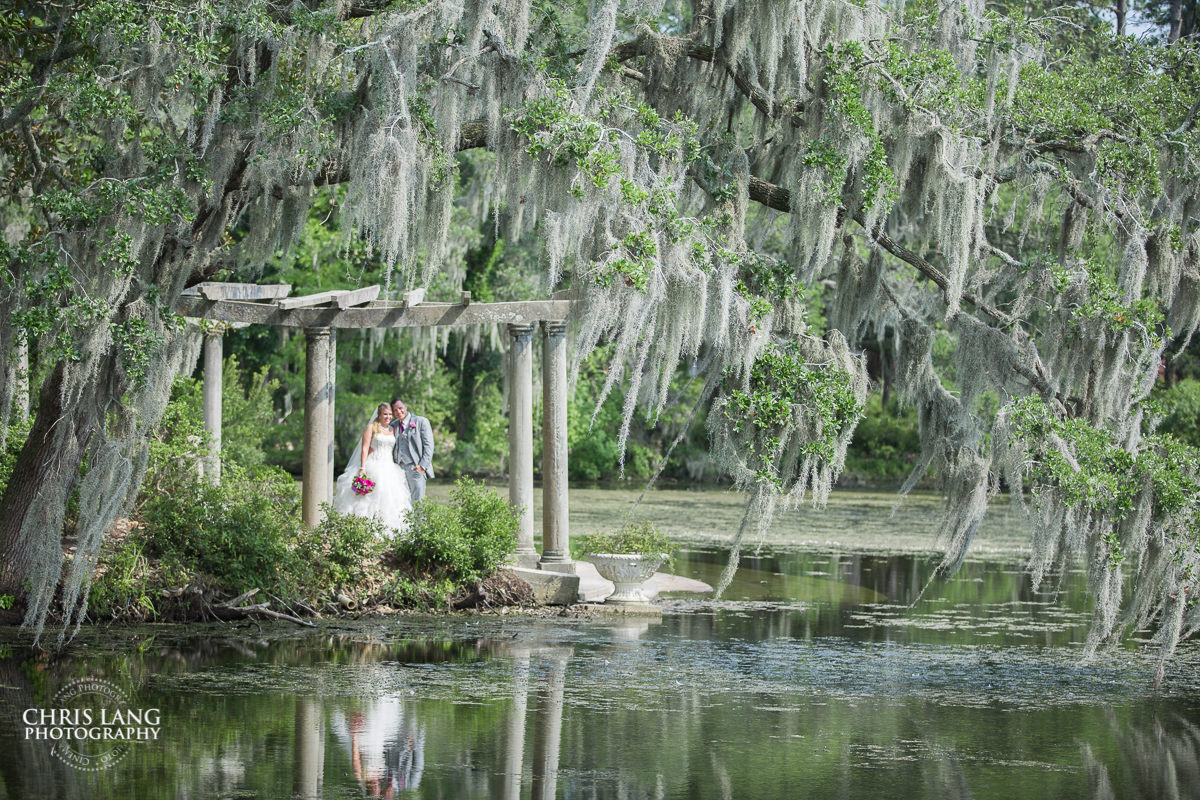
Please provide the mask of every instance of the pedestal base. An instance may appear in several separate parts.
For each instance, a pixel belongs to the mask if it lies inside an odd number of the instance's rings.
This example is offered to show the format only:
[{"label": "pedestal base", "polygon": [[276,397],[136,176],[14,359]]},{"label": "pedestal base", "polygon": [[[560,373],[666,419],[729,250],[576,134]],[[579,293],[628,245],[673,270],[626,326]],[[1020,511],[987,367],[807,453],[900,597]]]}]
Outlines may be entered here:
[{"label": "pedestal base", "polygon": [[542,561],[538,563],[538,568],[544,571],[568,574],[577,574],[577,569],[573,560],[565,561]]},{"label": "pedestal base", "polygon": [[528,569],[535,570],[539,568],[540,555],[535,552],[525,554],[519,553],[515,554],[511,562],[512,565]]}]

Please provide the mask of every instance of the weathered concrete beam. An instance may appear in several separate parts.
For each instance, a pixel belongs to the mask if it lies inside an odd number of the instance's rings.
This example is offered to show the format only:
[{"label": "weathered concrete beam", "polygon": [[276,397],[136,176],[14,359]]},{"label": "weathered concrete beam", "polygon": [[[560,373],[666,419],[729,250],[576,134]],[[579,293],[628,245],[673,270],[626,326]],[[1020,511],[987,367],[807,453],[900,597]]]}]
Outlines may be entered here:
[{"label": "weathered concrete beam", "polygon": [[283,310],[322,305],[335,301],[342,296],[348,293],[348,290],[332,290],[298,297],[289,297],[280,300],[276,305]]},{"label": "weathered concrete beam", "polygon": [[542,321],[563,321],[569,317],[571,302],[566,300],[460,304],[456,303],[423,303],[410,307],[393,303],[343,309],[335,307],[282,309],[278,304],[268,305],[234,301],[208,301],[198,296],[183,296],[175,303],[174,310],[185,317],[209,319],[233,323],[259,324],[294,327],[371,328],[503,324],[527,325]]},{"label": "weathered concrete beam", "polygon": [[379,284],[349,291],[336,297],[336,305],[341,309],[346,309],[352,307],[366,304],[375,301],[381,290]]},{"label": "weathered concrete beam", "polygon": [[423,288],[417,288],[404,293],[402,296],[403,304],[408,307],[412,307],[418,305],[423,302],[426,290]]},{"label": "weathered concrete beam", "polygon": [[291,291],[291,285],[285,284],[264,285],[237,283],[205,282],[184,291],[184,295],[198,294],[211,301],[226,300],[241,300],[245,301],[268,300],[274,300],[286,297]]}]

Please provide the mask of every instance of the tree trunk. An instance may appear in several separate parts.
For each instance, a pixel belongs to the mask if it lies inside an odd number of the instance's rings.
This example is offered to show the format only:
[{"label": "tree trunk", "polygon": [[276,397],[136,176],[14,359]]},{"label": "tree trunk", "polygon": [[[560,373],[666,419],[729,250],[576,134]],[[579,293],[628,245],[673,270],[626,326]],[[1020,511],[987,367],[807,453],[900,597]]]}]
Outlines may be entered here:
[{"label": "tree trunk", "polygon": [[1126,32],[1126,22],[1128,6],[1128,0],[1115,0],[1116,32],[1117,36],[1124,36]]},{"label": "tree trunk", "polygon": [[[40,553],[51,551],[61,555],[61,539],[63,504],[54,502],[56,497],[68,497],[76,482],[83,452],[92,432],[92,419],[64,418],[62,405],[63,366],[59,363],[41,387],[39,408],[32,428],[14,466],[11,478],[0,501],[0,594],[11,594],[23,603],[28,588],[21,585],[33,573],[34,561]],[[22,534],[26,521],[38,511],[49,511],[49,516],[40,524]]]},{"label": "tree trunk", "polygon": [[1170,13],[1170,27],[1168,37],[1168,43],[1173,44],[1179,40],[1182,30],[1182,0],[1171,0]]}]

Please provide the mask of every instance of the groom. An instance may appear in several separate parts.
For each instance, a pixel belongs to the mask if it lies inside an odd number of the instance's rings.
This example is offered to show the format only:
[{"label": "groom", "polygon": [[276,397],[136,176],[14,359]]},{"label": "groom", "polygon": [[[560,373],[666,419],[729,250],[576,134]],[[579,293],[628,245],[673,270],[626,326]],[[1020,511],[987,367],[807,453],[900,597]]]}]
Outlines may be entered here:
[{"label": "groom", "polygon": [[428,419],[409,412],[404,402],[396,398],[392,403],[394,418],[390,426],[396,434],[396,443],[393,449],[393,460],[405,470],[411,497],[414,503],[422,499],[426,490],[426,480],[435,477],[431,464],[434,447],[431,426]]}]

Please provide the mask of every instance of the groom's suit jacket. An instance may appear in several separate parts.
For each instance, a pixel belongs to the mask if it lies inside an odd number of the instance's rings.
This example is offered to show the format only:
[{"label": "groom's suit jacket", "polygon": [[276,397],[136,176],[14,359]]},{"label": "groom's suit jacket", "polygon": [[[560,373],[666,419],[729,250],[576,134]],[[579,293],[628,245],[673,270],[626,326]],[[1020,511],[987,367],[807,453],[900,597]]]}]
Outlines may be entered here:
[{"label": "groom's suit jacket", "polygon": [[[397,440],[393,450],[393,460],[398,464],[412,464],[421,466],[429,479],[435,478],[431,463],[434,447],[432,429],[428,419],[410,412],[403,422],[394,419],[390,425],[396,434]],[[406,448],[409,458],[404,458]],[[402,424],[405,430],[401,430]],[[416,426],[411,427],[410,423]]]}]

